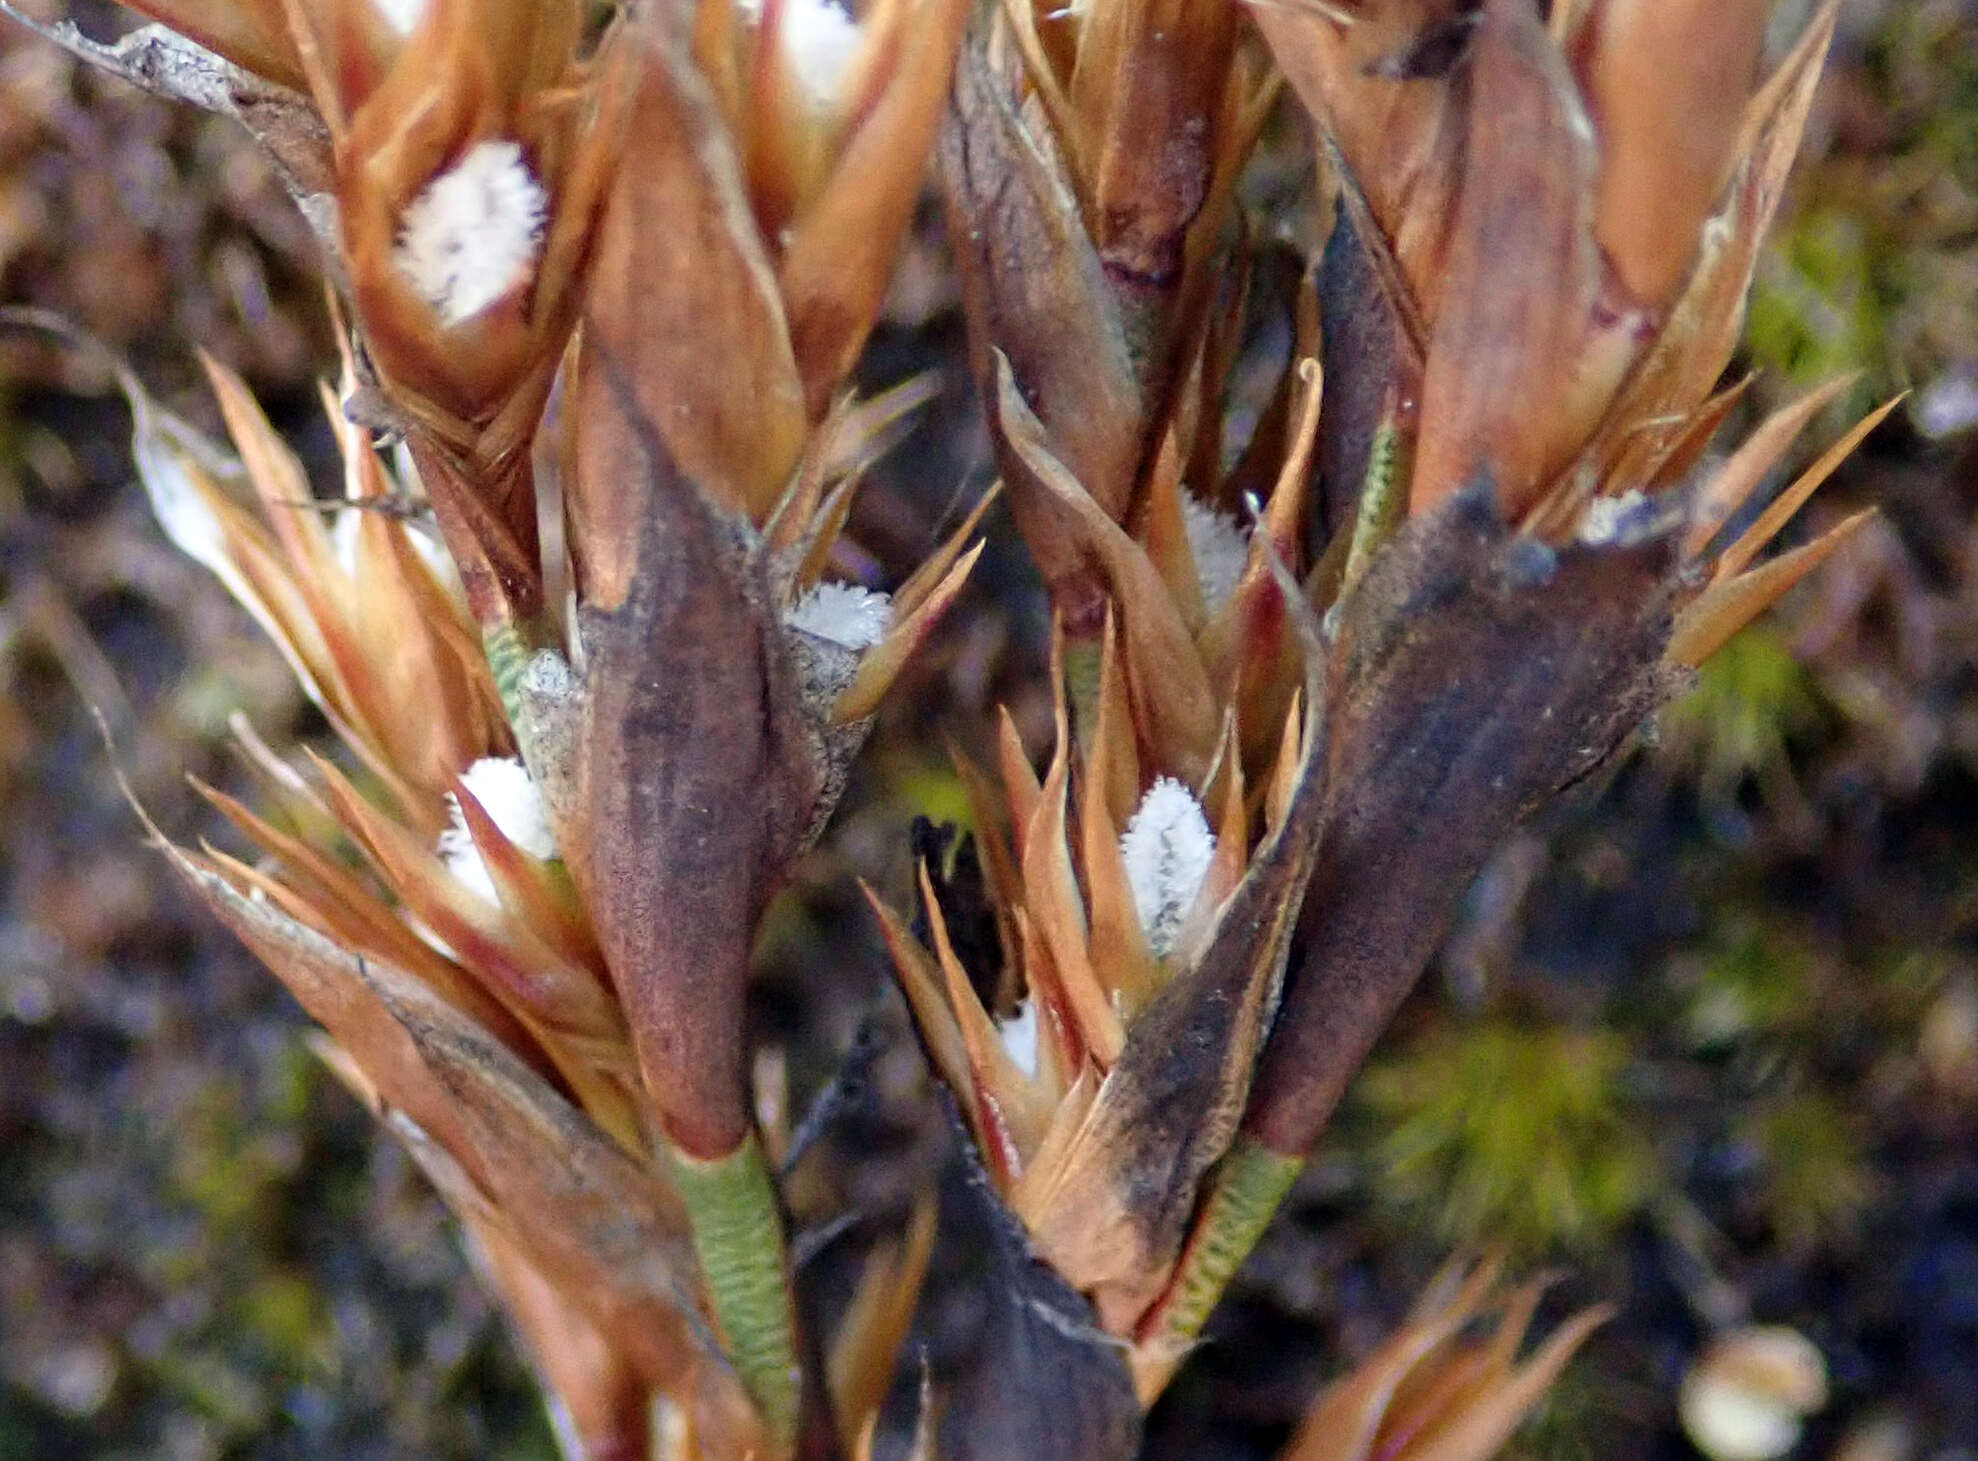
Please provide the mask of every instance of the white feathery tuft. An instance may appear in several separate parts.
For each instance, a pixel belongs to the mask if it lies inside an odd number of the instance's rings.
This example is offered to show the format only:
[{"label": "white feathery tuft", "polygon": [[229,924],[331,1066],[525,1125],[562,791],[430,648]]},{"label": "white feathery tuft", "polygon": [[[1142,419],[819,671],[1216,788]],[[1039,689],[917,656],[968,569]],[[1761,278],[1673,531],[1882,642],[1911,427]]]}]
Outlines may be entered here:
[{"label": "white feathery tuft", "polygon": [[1135,908],[1152,952],[1163,959],[1173,953],[1184,921],[1199,894],[1211,864],[1215,847],[1214,837],[1200,803],[1181,781],[1165,777],[1158,779],[1142,799],[1121,837],[1120,850]]},{"label": "white feathery tuft", "polygon": [[889,595],[852,585],[822,581],[793,603],[785,615],[788,626],[855,651],[865,651],[880,641],[890,623],[892,610]]},{"label": "white feathery tuft", "polygon": [[424,18],[429,6],[429,0],[373,0],[374,9],[398,35],[405,36],[415,30]]},{"label": "white feathery tuft", "polygon": [[1038,1023],[1035,999],[1025,998],[1011,1016],[997,1022],[997,1032],[1005,1050],[1020,1070],[1028,1077],[1036,1076],[1038,1059]]},{"label": "white feathery tuft", "polygon": [[1204,602],[1211,615],[1221,609],[1232,597],[1248,562],[1248,534],[1236,518],[1211,507],[1192,493],[1182,493],[1184,529]]},{"label": "white feathery tuft", "polygon": [[450,328],[487,309],[531,277],[539,258],[548,200],[515,141],[489,139],[471,148],[454,167],[434,178],[404,210],[392,259],[400,274]]},{"label": "white feathery tuft", "polygon": [[[484,758],[473,763],[460,780],[509,842],[531,856],[545,861],[559,855],[540,791],[520,761],[514,758]],[[452,824],[441,834],[436,850],[454,877],[491,903],[499,903],[498,892],[470,832],[457,797],[451,792],[446,797]]]},{"label": "white feathery tuft", "polygon": [[[844,101],[844,89],[865,40],[858,23],[848,8],[834,0],[784,0],[779,17],[779,42],[786,63],[812,105],[821,110],[830,110]],[[763,8],[762,0],[738,0],[738,9],[753,24],[759,24]]]}]

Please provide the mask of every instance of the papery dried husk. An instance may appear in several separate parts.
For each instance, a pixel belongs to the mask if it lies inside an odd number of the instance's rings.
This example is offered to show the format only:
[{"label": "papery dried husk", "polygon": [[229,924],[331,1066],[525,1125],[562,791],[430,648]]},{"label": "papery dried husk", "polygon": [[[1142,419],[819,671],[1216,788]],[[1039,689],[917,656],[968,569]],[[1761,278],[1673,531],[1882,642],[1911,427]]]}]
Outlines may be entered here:
[{"label": "papery dried husk", "polygon": [[1449,925],[1468,883],[1517,820],[1601,765],[1681,679],[1662,665],[1675,605],[1674,546],[1666,533],[1635,544],[1553,550],[1506,527],[1488,480],[1480,479],[1427,516],[1411,520],[1375,561],[1342,613],[1327,686],[1328,787],[1301,941],[1257,1079],[1247,1124],[1272,1150],[1296,1156],[1309,1150],[1350,1078]]},{"label": "papery dried husk", "polygon": [[732,526],[681,470],[615,360],[605,355],[592,373],[586,408],[629,441],[631,454],[580,461],[580,474],[600,473],[585,490],[618,493],[635,534],[622,548],[619,597],[589,597],[580,608],[585,688],[576,798],[588,856],[573,867],[632,1029],[646,1084],[670,1137],[697,1158],[735,1152],[750,1127],[742,1038],[743,989],[756,922],[811,824],[823,772],[813,758],[794,672],[782,651],[764,564],[737,542]]}]

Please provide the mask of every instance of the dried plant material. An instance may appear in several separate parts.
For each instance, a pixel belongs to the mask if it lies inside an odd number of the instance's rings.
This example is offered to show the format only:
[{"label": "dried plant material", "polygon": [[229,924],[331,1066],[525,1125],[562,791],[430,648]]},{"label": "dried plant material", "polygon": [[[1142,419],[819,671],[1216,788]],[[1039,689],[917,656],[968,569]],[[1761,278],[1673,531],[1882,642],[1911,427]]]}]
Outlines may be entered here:
[{"label": "dried plant material", "polygon": [[302,78],[257,18],[240,8],[226,3],[207,7],[211,45],[201,44],[194,27],[183,32],[160,25],[147,25],[108,45],[91,40],[71,21],[45,23],[0,0],[0,12],[87,62],[150,92],[237,120],[269,154],[284,185],[318,233],[327,236],[331,219],[323,207],[333,186],[329,136],[301,88]]},{"label": "dried plant material", "polygon": [[[679,21],[671,11],[651,7],[634,27],[620,33],[608,73],[614,93],[613,113],[629,134],[655,139],[629,157],[613,181],[599,227],[584,350],[613,362],[636,391],[640,414],[657,428],[679,473],[729,512],[763,519],[795,470],[806,432],[804,393],[771,261],[749,210],[741,167],[704,79],[691,66]],[[624,473],[638,472],[637,447],[623,444],[624,428],[610,425],[622,412],[580,410],[586,458],[617,457]],[[625,572],[587,562],[587,594],[603,604],[616,601]],[[629,536],[630,516],[621,530],[602,518],[584,538],[598,546]],[[608,393],[596,366],[579,373],[584,391]],[[594,510],[633,513],[613,492]],[[723,344],[711,357],[703,342],[711,336]],[[672,221],[663,229],[651,225],[658,216]]]},{"label": "dried plant material", "polygon": [[848,1313],[832,1339],[825,1378],[846,1451],[856,1452],[860,1434],[871,1434],[899,1363],[923,1280],[932,1257],[938,1219],[938,1206],[931,1194],[917,1203],[904,1239],[883,1245],[868,1258]]},{"label": "dried plant material", "polygon": [[481,1028],[392,966],[352,955],[282,913],[252,889],[244,893],[212,862],[166,847],[174,865],[207,904],[268,963],[348,1054],[388,1111],[399,1113],[458,1168],[478,1217],[491,1223],[568,1293],[637,1365],[649,1385],[686,1394],[708,1385],[705,1404],[745,1418],[725,1367],[693,1320],[691,1265],[675,1207],[655,1180]]},{"label": "dried plant material", "polygon": [[[1425,511],[1482,469],[1494,475],[1508,515],[1556,540],[1570,533],[1590,495],[1644,487],[1640,462],[1665,456],[1702,401],[1734,342],[1755,248],[1775,205],[1833,17],[1825,7],[1772,81],[1752,93],[1757,6],[1643,6],[1607,0],[1545,24],[1520,0],[1495,0],[1468,14],[1432,4],[1357,5],[1352,20],[1301,7],[1261,7],[1258,24],[1346,171],[1331,294],[1349,296],[1344,318],[1384,362],[1358,387],[1363,403],[1328,432],[1339,445],[1323,448],[1330,508],[1356,488],[1378,399],[1419,401],[1411,493],[1414,512]],[[1644,78],[1644,33],[1682,62]]]},{"label": "dried plant material", "polygon": [[[984,1299],[968,1365],[953,1383],[938,1386],[934,1398],[939,1461],[998,1461],[1017,1455],[1044,1461],[1127,1461],[1139,1452],[1141,1417],[1117,1343],[1095,1325],[1085,1300],[1033,1253],[1022,1227],[1003,1209],[986,1175],[969,1155],[964,1139],[959,1145],[957,1178],[944,1184],[940,1226],[978,1274]],[[1029,1396],[1028,1404],[1011,1405],[1012,1395]]]},{"label": "dried plant material", "polygon": [[[415,516],[369,510],[407,495],[381,465],[368,434],[329,409],[347,473],[340,518],[326,524],[303,474],[236,378],[211,371],[239,461],[158,410],[125,370],[141,473],[162,522],[256,614],[367,770],[368,792],[324,759],[297,773],[258,749],[283,812],[339,841],[325,850],[218,792],[211,800],[275,861],[255,869],[219,854],[179,858],[242,936],[289,980],[337,1038],[347,1079],[405,1117],[406,1139],[488,1250],[515,1243],[499,1278],[532,1340],[603,1343],[653,1390],[690,1409],[706,1456],[740,1455],[762,1435],[711,1334],[728,1345],[779,1455],[794,1445],[795,1410],[763,1376],[796,1371],[772,1191],[763,1176],[743,1204],[681,1202],[706,1192],[653,1165],[656,1132],[710,1145],[712,1169],[748,1152],[746,1116],[718,1129],[724,1092],[741,1092],[739,1037],[707,994],[668,1007],[667,944],[625,939],[613,919],[653,886],[649,871],[697,865],[653,852],[654,821],[637,808],[619,817],[626,841],[596,832],[614,806],[585,775],[623,741],[650,747],[664,722],[621,713],[609,689],[589,687],[549,650],[522,664],[495,638],[485,661],[461,589]],[[731,939],[735,1019],[753,924],[763,898],[827,809],[865,726],[834,718],[854,683],[869,706],[955,595],[974,560],[953,540],[899,593],[900,620],[829,638],[787,623],[800,589],[762,546],[670,470],[657,434],[635,421],[630,432],[655,469],[620,489],[645,507],[649,536],[628,546],[641,571],[627,605],[578,604],[585,669],[625,688],[668,642],[634,634],[621,651],[615,622],[703,624],[682,642],[754,683],[780,676],[781,767],[799,780],[763,806],[770,843],[752,846],[744,877],[713,889],[737,900],[685,925],[710,948]],[[608,1206],[623,1178],[593,1175],[583,1151],[601,1144],[644,1185],[671,1234],[670,1330],[646,1317],[647,1337],[627,1342],[611,1304],[642,1304],[634,1273],[617,1296],[582,1292],[603,1281],[585,1231],[587,1207],[563,1186],[576,1181]],[[448,1033],[529,1072],[525,1101],[457,1081],[432,1083],[451,1066],[414,1039],[418,1063],[370,1010],[325,969],[398,979],[448,1016]],[[638,1018],[656,1007],[687,1011],[675,1027],[715,1042],[697,1072],[662,1071],[711,1096],[678,1129],[668,1123],[667,1084],[640,1076]],[[594,1430],[628,1414],[616,1381],[592,1393],[558,1378],[561,1354],[540,1367]],[[657,763],[721,774],[704,735]],[[528,719],[511,734],[502,701],[570,716],[567,734]],[[655,1349],[673,1330],[699,1336],[691,1359],[663,1367]],[[750,775],[724,796],[723,807],[762,797],[766,781]],[[496,1150],[546,1122],[543,1152]],[[842,431],[814,445],[859,461],[859,444]],[[669,687],[731,683],[698,669]],[[849,586],[813,584],[807,593],[859,600]],[[867,413],[856,432],[884,431],[891,417]],[[652,781],[622,761],[620,789]],[[493,1101],[484,1125],[450,1126]],[[664,557],[700,543],[699,562]],[[626,865],[609,897],[597,881]],[[554,1117],[536,1098],[575,1103]]]},{"label": "dried plant material", "polygon": [[1754,83],[1768,6],[1761,0],[1622,0],[1590,7],[1571,44],[1604,155],[1593,230],[1628,296],[1658,310],[1687,276],[1694,259],[1700,227],[1721,196],[1745,99]]},{"label": "dried plant material", "polygon": [[1694,557],[1702,554],[1724,524],[1750,498],[1802,428],[1852,383],[1850,377],[1840,377],[1778,409],[1753,431],[1716,473],[1691,496],[1690,521],[1684,543],[1685,554]]},{"label": "dried plant material", "polygon": [[[1789,553],[1761,556],[1886,405],[1754,513],[1752,499],[1838,383],[1778,413],[1721,466],[1702,465],[1742,386],[1719,389],[1760,237],[1778,201],[1836,11],[1830,2],[1762,84],[1754,0],[1366,0],[1240,8],[1223,1],[718,0],[591,9],[572,0],[144,0],[161,24],[111,48],[44,27],[78,55],[244,122],[277,157],[327,247],[349,338],[331,416],[343,490],[321,501],[238,377],[210,370],[233,455],[158,410],[121,366],[144,486],[167,533],[218,576],[274,639],[350,754],[285,760],[242,730],[260,799],[200,790],[258,856],[167,848],[173,867],[323,1022],[323,1058],[399,1137],[456,1212],[524,1340],[571,1451],[721,1461],[873,1454],[930,1273],[976,1263],[971,1359],[923,1366],[914,1455],[1127,1458],[1160,1394],[1488,857],[1516,824],[1602,768],[1697,662],[1859,531],[1858,515]],[[933,152],[937,156],[989,446],[1052,603],[1051,746],[1035,767],[1005,711],[991,771],[957,763],[974,841],[922,830],[911,921],[868,892],[930,1066],[955,1097],[956,1172],[870,1260],[848,1307],[798,1303],[808,1258],[783,1244],[790,1069],[747,1043],[750,959],[771,902],[830,815],[881,699],[963,595],[988,497],[892,591],[843,539],[861,480],[935,390],[929,373],[862,400],[852,388]],[[1499,1449],[1601,1316],[1580,1314],[1519,1363],[1540,1286],[1497,1297],[1489,1264],[1436,1285],[1406,1330],[1324,1396],[1289,1455],[1479,1461]],[[1272,56],[1314,118],[1334,228],[1322,262],[1244,215],[1235,183],[1277,95]],[[802,1333],[797,1314],[842,1310],[836,1335]],[[806,1224],[825,1185],[804,1178],[788,1198]]]},{"label": "dried plant material", "polygon": [[[1124,1337],[1162,1293],[1186,1232],[1198,1185],[1234,1135],[1279,984],[1322,804],[1323,735],[1294,706],[1282,732],[1286,804],[1262,841],[1251,849],[1243,816],[1240,771],[1230,771],[1227,854],[1211,836],[1203,805],[1184,782],[1153,778],[1122,838],[1105,803],[1105,758],[1125,753],[1133,741],[1131,720],[1106,721],[1108,738],[1085,752],[1079,838],[1068,836],[1065,786],[1071,757],[1068,716],[1060,699],[1058,748],[1027,822],[1010,920],[1038,932],[1019,946],[1023,986],[1058,1039],[1053,1058],[1020,1070],[992,1037],[991,1023],[950,950],[932,885],[922,880],[941,979],[895,917],[882,911],[889,946],[936,1065],[956,1092],[1005,1199],[1051,1266],[1093,1299],[1105,1330]],[[1322,653],[1317,622],[1275,569],[1298,623],[1308,666],[1305,704],[1319,703]],[[1123,660],[1109,648],[1100,665],[1099,704],[1113,703]],[[1219,880],[1212,867],[1225,854],[1234,864]]]},{"label": "dried plant material", "polygon": [[[593,396],[593,420],[608,413],[644,452],[620,475],[616,456],[605,468],[636,535],[623,545],[622,598],[586,598],[579,628],[585,651],[584,729],[578,764],[578,798],[587,851],[575,871],[630,1020],[646,1082],[671,1138],[696,1157],[713,1158],[735,1151],[749,1128],[741,1037],[742,992],[755,924],[780,872],[797,852],[822,780],[802,730],[798,685],[765,611],[771,593],[762,565],[744,557],[717,512],[679,468],[631,399]],[[693,861],[654,854],[654,848],[696,848]],[[704,728],[719,721],[731,731],[711,742]],[[587,457],[579,473],[599,471]]]},{"label": "dried plant material", "polygon": [[[1139,428],[1143,406],[1123,328],[1110,308],[1102,265],[1082,225],[1076,201],[1026,131],[978,46],[964,46],[939,150],[952,235],[968,244],[957,257],[972,327],[977,379],[995,391],[993,348],[1009,356],[1011,377],[1049,436],[1053,452],[1112,520],[1121,520],[1128,509],[1142,450]],[[1039,567],[1060,598],[1079,582],[1082,565],[1050,550],[1049,516],[1025,537],[1036,544]],[[1011,499],[1020,522],[1040,511],[1021,493]]]},{"label": "dried plant material", "polygon": [[1872,412],[1830,447],[1759,514],[1747,529],[1717,556],[1712,577],[1720,581],[1740,573],[1780,532],[1832,472],[1901,401],[1900,395]]},{"label": "dried plant material", "polygon": [[[1328,675],[1328,805],[1321,819],[1302,959],[1293,968],[1252,1102],[1250,1126],[1278,1153],[1305,1153],[1376,1036],[1442,936],[1470,879],[1516,820],[1599,766],[1675,683],[1660,665],[1671,627],[1673,547],[1666,534],[1635,543],[1552,550],[1509,529],[1498,515],[1492,485],[1484,479],[1401,530],[1343,609]],[[1432,824],[1438,835],[1420,839],[1414,830]]]},{"label": "dried plant material", "polygon": [[813,417],[850,374],[878,311],[921,186],[926,159],[945,109],[949,78],[971,8],[964,0],[922,0],[921,4],[880,6],[863,42],[862,108],[836,146],[837,158],[824,183],[800,207],[784,243],[778,275],[787,304],[791,333]]},{"label": "dried plant material", "polygon": [[[1065,535],[1064,503],[1035,493],[1011,434],[1031,434],[1107,519],[1129,530],[1173,585],[1184,626],[1198,627],[1197,587],[1184,567],[1178,472],[1190,443],[1165,439],[1175,421],[1192,422],[1201,461],[1220,411],[1216,377],[1194,373],[1207,347],[1217,263],[1230,233],[1234,179],[1255,140],[1274,87],[1229,6],[1209,0],[1107,0],[1066,11],[1010,0],[993,26],[964,49],[940,151],[951,233],[958,241],[973,360],[983,393],[1000,399],[1002,358],[1035,430],[999,405],[994,439],[1018,521],[1081,659],[1097,640],[1109,590],[1089,552],[1090,532]],[[1196,481],[1193,490],[1207,503],[1213,483]]]},{"label": "dried plant material", "polygon": [[[1453,1267],[1432,1282],[1406,1324],[1373,1354],[1320,1394],[1282,1461],[1366,1461],[1379,1456],[1410,1461],[1485,1461],[1498,1453],[1593,1331],[1612,1315],[1606,1308],[1585,1310],[1563,1323],[1520,1363],[1517,1358],[1545,1282],[1537,1279],[1505,1294],[1497,1293],[1499,1267],[1483,1262],[1466,1273]],[[1470,1327],[1486,1315],[1494,1321],[1488,1338],[1472,1337]]]},{"label": "dried plant material", "polygon": [[1411,490],[1411,510],[1425,512],[1483,469],[1492,473],[1510,515],[1532,500],[1560,455],[1557,435],[1570,427],[1533,403],[1558,398],[1580,370],[1600,269],[1589,226],[1597,163],[1592,134],[1558,52],[1526,0],[1493,0],[1477,13],[1467,38],[1450,120],[1464,138],[1448,243],[1441,260],[1439,303],[1431,318]]},{"label": "dried plant material", "polygon": [[1695,667],[1700,664],[1848,541],[1876,515],[1873,508],[1846,518],[1815,540],[1734,577],[1715,582],[1679,616],[1666,654],[1672,664]]}]

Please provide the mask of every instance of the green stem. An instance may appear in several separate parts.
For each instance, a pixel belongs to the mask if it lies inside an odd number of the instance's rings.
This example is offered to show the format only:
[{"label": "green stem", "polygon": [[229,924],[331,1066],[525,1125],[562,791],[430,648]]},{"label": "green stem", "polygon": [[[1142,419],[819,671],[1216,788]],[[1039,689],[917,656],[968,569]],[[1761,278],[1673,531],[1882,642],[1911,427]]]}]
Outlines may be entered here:
[{"label": "green stem", "polygon": [[521,697],[521,688],[533,651],[518,627],[512,622],[504,622],[483,628],[484,651],[504,713],[519,738],[525,733]]},{"label": "green stem", "polygon": [[1067,637],[1064,650],[1063,669],[1074,737],[1082,744],[1090,745],[1089,737],[1096,732],[1098,721],[1103,642],[1099,637],[1072,639]]},{"label": "green stem", "polygon": [[1351,543],[1337,601],[1343,603],[1365,571],[1374,553],[1393,533],[1404,516],[1409,474],[1405,469],[1405,442],[1391,417],[1378,426],[1369,449],[1368,464],[1356,512]]},{"label": "green stem", "polygon": [[1213,1172],[1202,1209],[1179,1260],[1172,1284],[1143,1326],[1131,1360],[1142,1403],[1150,1403],[1159,1394],[1202,1329],[1234,1274],[1254,1247],[1304,1165],[1303,1158],[1284,1156],[1248,1135],[1242,1135]]},{"label": "green stem", "polygon": [[767,1164],[753,1133],[732,1155],[705,1161],[674,1150],[671,1173],[688,1212],[694,1245],[709,1289],[717,1325],[739,1377],[756,1404],[775,1455],[788,1456],[795,1445],[800,1411],[800,1371],[778,1204]]}]

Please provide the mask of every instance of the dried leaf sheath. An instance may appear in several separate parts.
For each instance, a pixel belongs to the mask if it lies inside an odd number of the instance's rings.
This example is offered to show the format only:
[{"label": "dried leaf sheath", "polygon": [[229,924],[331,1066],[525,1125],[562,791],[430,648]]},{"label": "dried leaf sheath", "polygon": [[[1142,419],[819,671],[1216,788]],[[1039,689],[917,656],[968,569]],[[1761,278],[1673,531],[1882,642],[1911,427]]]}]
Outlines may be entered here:
[{"label": "dried leaf sheath", "polygon": [[598,353],[581,401],[593,423],[613,412],[645,453],[636,477],[618,477],[619,491],[643,504],[629,551],[622,599],[587,601],[580,616],[586,659],[585,723],[577,788],[588,837],[579,875],[607,960],[632,1019],[642,1070],[669,1136],[691,1154],[706,1159],[735,1151],[749,1128],[741,1032],[742,994],[755,924],[774,886],[769,880],[797,853],[820,782],[797,724],[797,687],[763,620],[769,585],[694,487],[679,474],[657,432],[639,422],[614,361]]},{"label": "dried leaf sheath", "polygon": [[1662,537],[1628,549],[1572,547],[1557,553],[1506,528],[1487,479],[1410,524],[1376,559],[1343,616],[1330,670],[1328,791],[1302,946],[1259,1076],[1249,1121],[1272,1150],[1297,1155],[1309,1150],[1339,1094],[1445,931],[1472,876],[1515,821],[1594,768],[1619,745],[1676,682],[1661,666],[1673,612],[1672,546]]}]

